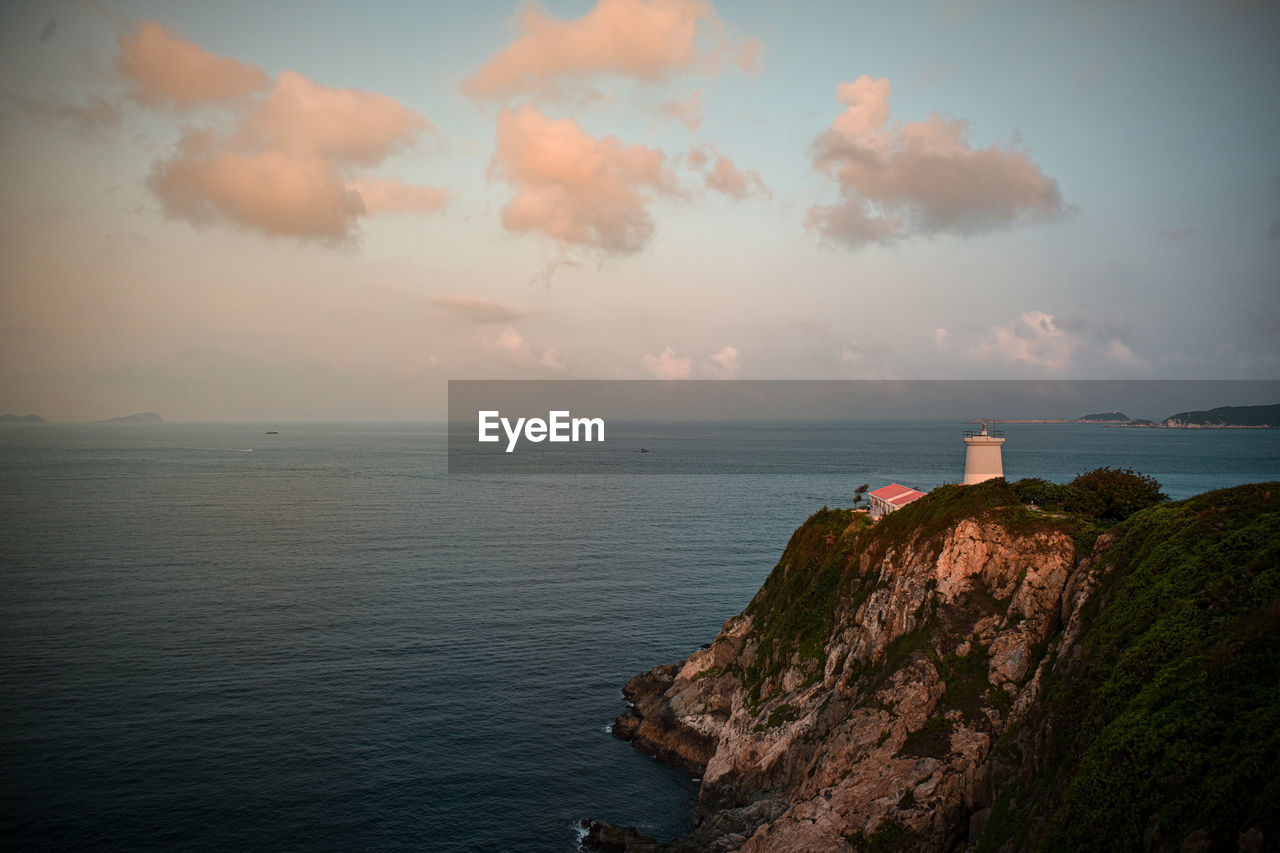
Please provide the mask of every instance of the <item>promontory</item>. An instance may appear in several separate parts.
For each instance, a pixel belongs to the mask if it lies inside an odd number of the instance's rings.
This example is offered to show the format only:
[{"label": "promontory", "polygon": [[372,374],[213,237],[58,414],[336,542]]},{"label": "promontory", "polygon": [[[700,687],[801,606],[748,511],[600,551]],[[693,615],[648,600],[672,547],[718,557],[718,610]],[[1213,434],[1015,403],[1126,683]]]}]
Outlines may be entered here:
[{"label": "promontory", "polygon": [[943,487],[872,525],[861,512],[822,508],[796,531],[761,591],[702,651],[633,678],[623,690],[631,705],[613,729],[640,749],[701,779],[691,832],[676,839],[652,839],[629,827],[592,822],[583,849],[600,851],[1021,851],[1040,850],[1261,851],[1280,844],[1280,483],[1249,484],[1170,503],[1141,475],[1104,469],[1091,481],[1060,485],[1037,480]]}]

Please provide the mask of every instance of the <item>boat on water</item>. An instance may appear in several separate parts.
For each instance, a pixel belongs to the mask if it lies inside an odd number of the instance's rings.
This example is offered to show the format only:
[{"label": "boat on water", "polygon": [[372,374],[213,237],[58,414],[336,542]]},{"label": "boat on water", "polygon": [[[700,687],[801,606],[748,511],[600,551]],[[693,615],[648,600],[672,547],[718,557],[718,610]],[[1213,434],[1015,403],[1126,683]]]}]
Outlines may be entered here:
[{"label": "boat on water", "polygon": [[278,430],[267,430],[266,433],[268,435],[276,435],[278,434]]}]

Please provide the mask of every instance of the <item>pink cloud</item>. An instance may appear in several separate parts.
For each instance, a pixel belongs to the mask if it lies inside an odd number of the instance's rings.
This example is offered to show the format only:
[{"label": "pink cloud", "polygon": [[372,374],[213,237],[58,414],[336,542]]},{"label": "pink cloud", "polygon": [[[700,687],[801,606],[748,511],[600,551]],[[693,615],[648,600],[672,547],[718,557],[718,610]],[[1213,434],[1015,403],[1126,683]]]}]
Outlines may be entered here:
[{"label": "pink cloud", "polygon": [[750,38],[736,44],[727,36],[724,26],[710,3],[697,0],[600,0],[585,16],[570,20],[553,18],[538,5],[529,5],[518,15],[516,40],[492,56],[475,74],[463,81],[462,92],[475,97],[495,97],[554,92],[564,80],[607,73],[658,83],[683,72],[715,73],[729,61],[749,70],[758,64],[759,44]]},{"label": "pink cloud", "polygon": [[675,120],[681,122],[691,131],[695,131],[699,129],[703,121],[702,91],[698,90],[693,92],[684,100],[673,99],[665,101],[657,107],[657,111],[660,118],[664,121]]},{"label": "pink cloud", "polygon": [[710,355],[708,359],[712,362],[711,371],[717,378],[728,379],[737,376],[740,370],[740,353],[735,347],[727,346],[718,352]]},{"label": "pink cloud", "polygon": [[1041,311],[1029,311],[1021,314],[1017,324],[996,325],[990,333],[973,348],[971,355],[979,360],[1005,361],[1025,366],[1059,372],[1071,366],[1076,352],[1084,343],[1079,336],[1063,328],[1052,314]]},{"label": "pink cloud", "polygon": [[371,92],[322,86],[295,72],[285,71],[280,74],[269,95],[248,114],[240,128],[241,144],[315,156],[347,164],[369,166],[376,165],[392,154],[409,147],[421,131],[434,133],[435,129],[426,118],[385,95]]},{"label": "pink cloud", "polygon": [[835,176],[843,198],[840,204],[810,208],[806,224],[832,240],[856,246],[871,242],[885,243],[921,234],[981,232],[1029,221],[1052,219],[1065,211],[1057,182],[1043,174],[1024,151],[1013,145],[975,148],[968,143],[968,122],[932,114],[923,121],[890,123],[890,81],[863,76],[850,83],[840,83],[836,97],[847,108],[814,143],[814,167]]},{"label": "pink cloud", "polygon": [[[231,126],[224,132],[187,128],[170,155],[153,163],[149,183],[168,215],[197,224],[227,222],[265,234],[340,243],[354,239],[359,218],[378,213],[430,213],[448,204],[448,194],[437,188],[407,184],[398,179],[357,174],[412,146],[422,134],[436,131],[425,117],[380,93],[325,87],[293,71],[282,72],[268,92],[253,94],[261,85],[243,69],[256,67],[210,54],[193,44],[175,39],[157,23],[143,22],[135,39],[122,39],[120,67],[146,88],[144,102],[182,107],[195,103],[219,101],[231,110]],[[167,83],[150,63],[172,62],[176,68]],[[211,78],[199,86],[186,79],[203,74]]]},{"label": "pink cloud", "polygon": [[701,146],[690,150],[687,160],[691,168],[701,173],[707,186],[732,198],[742,200],[752,196],[768,197],[770,193],[757,172],[753,170],[742,170],[729,158],[721,154],[711,146]]},{"label": "pink cloud", "polygon": [[179,38],[160,23],[144,20],[133,35],[122,35],[119,39],[120,53],[116,67],[132,84],[131,96],[142,103],[154,106],[171,106],[180,110],[203,103],[233,100],[265,89],[270,81],[267,74],[258,66],[209,53],[197,45]]},{"label": "pink cloud", "polygon": [[553,349],[537,350],[521,335],[513,328],[508,327],[495,337],[482,338],[482,346],[489,352],[513,367],[544,372],[562,372],[565,366],[557,350]]},{"label": "pink cloud", "polygon": [[360,177],[348,181],[347,187],[358,194],[363,204],[364,212],[370,215],[381,213],[432,213],[446,206],[450,199],[449,193],[439,188],[407,184],[395,178],[387,179]]},{"label": "pink cloud", "polygon": [[199,224],[227,221],[272,235],[340,241],[350,236],[357,218],[366,212],[359,193],[348,189],[332,163],[317,157],[300,156],[276,150],[242,151],[227,147],[223,141],[201,133],[189,133],[180,143],[174,157],[154,164],[149,184],[171,216]]},{"label": "pink cloud", "polygon": [[655,226],[646,209],[646,194],[675,194],[676,179],[666,166],[662,151],[640,145],[627,145],[613,136],[593,137],[572,120],[552,120],[530,106],[515,110],[505,107],[498,117],[497,148],[491,169],[517,188],[516,195],[502,211],[502,223],[509,231],[542,233],[563,245],[587,247],[617,253],[639,252],[651,237]]},{"label": "pink cloud", "polygon": [[461,295],[436,297],[429,300],[432,304],[448,312],[458,319],[481,324],[489,323],[510,322],[525,317],[523,312],[492,300]]},{"label": "pink cloud", "polygon": [[686,379],[692,374],[693,366],[693,357],[679,357],[671,347],[667,347],[659,355],[645,354],[641,360],[642,364],[648,372],[661,379]]}]

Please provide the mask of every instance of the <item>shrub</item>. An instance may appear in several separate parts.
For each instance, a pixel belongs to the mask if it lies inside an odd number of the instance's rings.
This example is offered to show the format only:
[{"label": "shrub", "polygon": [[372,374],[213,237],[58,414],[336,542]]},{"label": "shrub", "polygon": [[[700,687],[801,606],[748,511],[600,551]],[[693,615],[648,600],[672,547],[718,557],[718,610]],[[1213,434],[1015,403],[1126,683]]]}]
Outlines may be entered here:
[{"label": "shrub", "polygon": [[1066,507],[1069,511],[1097,517],[1104,520],[1120,521],[1143,509],[1168,500],[1157,480],[1129,469],[1122,470],[1103,467],[1085,473],[1074,479],[1068,486],[1075,492],[1071,499],[1075,505]]}]

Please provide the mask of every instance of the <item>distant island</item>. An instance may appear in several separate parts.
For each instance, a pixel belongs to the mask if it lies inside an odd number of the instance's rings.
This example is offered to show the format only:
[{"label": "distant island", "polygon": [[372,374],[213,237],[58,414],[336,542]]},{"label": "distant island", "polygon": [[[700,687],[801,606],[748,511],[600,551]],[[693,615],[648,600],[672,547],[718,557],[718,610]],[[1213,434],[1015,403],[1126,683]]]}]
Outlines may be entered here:
[{"label": "distant island", "polygon": [[126,416],[116,417],[103,421],[103,423],[114,424],[159,424],[164,423],[163,419],[156,413],[152,412],[143,412]]},{"label": "distant island", "polygon": [[1166,428],[1267,428],[1280,427],[1280,404],[1251,406],[1225,406],[1203,411],[1180,412],[1163,420],[1162,426]]},{"label": "distant island", "polygon": [[1251,406],[1224,406],[1208,410],[1180,412],[1164,419],[1159,423],[1146,419],[1133,419],[1118,411],[1089,414],[1074,419],[1064,418],[974,418],[972,423],[999,424],[1097,424],[1115,427],[1181,429],[1221,429],[1280,428],[1280,404]]},{"label": "distant island", "polygon": [[0,423],[5,424],[40,424],[47,423],[40,416],[33,414],[29,414],[20,416],[8,413],[0,415]]}]

